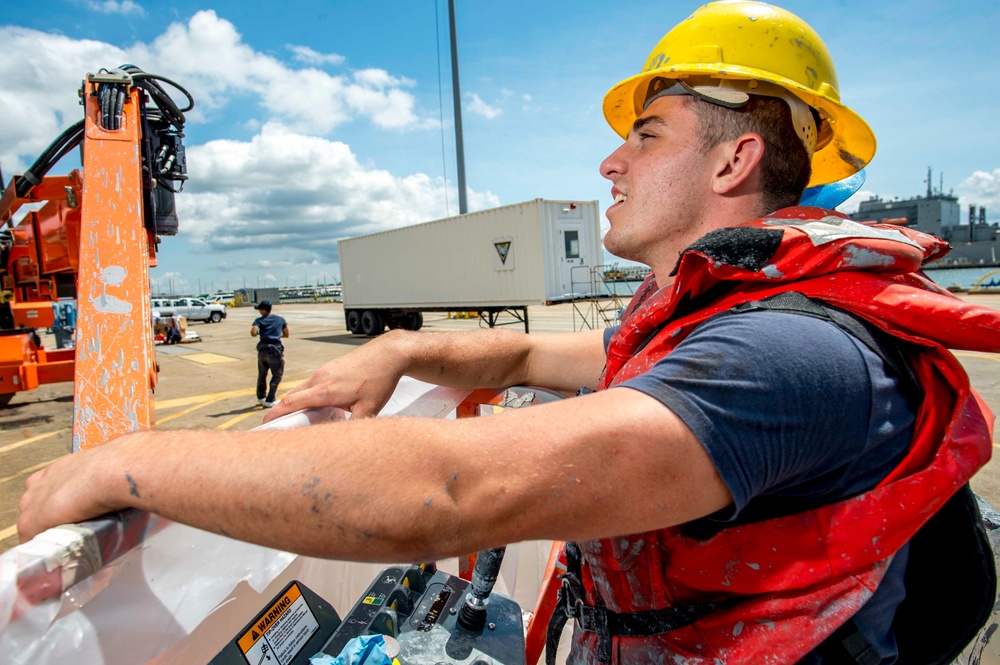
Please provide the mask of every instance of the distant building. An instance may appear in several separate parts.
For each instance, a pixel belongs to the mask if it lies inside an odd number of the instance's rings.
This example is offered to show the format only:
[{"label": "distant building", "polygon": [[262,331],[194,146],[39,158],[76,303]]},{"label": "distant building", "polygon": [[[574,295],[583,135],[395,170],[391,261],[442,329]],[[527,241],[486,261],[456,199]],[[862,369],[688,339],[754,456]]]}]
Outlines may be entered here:
[{"label": "distant building", "polygon": [[949,254],[935,263],[935,267],[994,265],[1000,264],[1000,230],[997,223],[987,224],[985,207],[969,206],[967,219],[963,221],[957,197],[931,188],[931,173],[928,169],[928,187],[926,195],[904,200],[886,201],[876,197],[860,203],[859,211],[848,216],[855,221],[876,221],[904,225],[937,236],[950,243],[953,248]]}]

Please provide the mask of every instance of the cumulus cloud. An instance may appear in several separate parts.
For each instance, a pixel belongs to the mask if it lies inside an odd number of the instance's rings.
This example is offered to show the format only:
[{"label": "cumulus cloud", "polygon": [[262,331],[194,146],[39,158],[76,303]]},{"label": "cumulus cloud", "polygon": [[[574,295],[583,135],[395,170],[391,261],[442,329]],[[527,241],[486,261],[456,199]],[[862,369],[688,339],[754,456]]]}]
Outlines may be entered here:
[{"label": "cumulus cloud", "polygon": [[[396,175],[361,162],[347,144],[324,135],[342,123],[361,118],[392,132],[428,125],[414,112],[413,80],[371,67],[332,75],[315,68],[296,69],[245,44],[234,26],[211,11],[200,11],[187,22],[170,25],[155,41],[124,48],[16,27],[0,27],[0,80],[5,81],[0,93],[0,162],[7,175],[22,171],[66,127],[82,117],[77,95],[84,74],[130,62],[184,85],[196,99],[196,110],[188,115],[189,126],[211,115],[223,115],[231,98],[257,98],[261,116],[242,125],[256,135],[249,141],[215,140],[199,145],[186,140],[190,182],[177,199],[181,233],[195,252],[227,252],[231,261],[220,269],[277,272],[295,266],[327,264],[335,260],[337,239],[444,217],[456,211],[457,190],[442,179],[419,173]],[[496,207],[500,202],[493,193],[469,191],[470,210]],[[176,290],[181,286],[179,275],[156,276],[161,291],[171,279]],[[299,56],[332,59],[332,55],[299,50]]]},{"label": "cumulus cloud", "polygon": [[[400,177],[383,170],[362,166],[347,144],[297,132],[286,126],[271,121],[250,141],[217,140],[189,149],[190,185],[177,199],[182,235],[203,251],[222,251],[269,247],[282,252],[296,252],[295,263],[309,262],[322,263],[336,260],[336,241],[341,238],[382,231],[445,216],[446,202],[458,198],[454,188],[448,188],[442,180],[419,173]],[[469,192],[470,209],[481,209],[500,205],[493,193]],[[283,257],[276,263],[258,268],[279,267]]]},{"label": "cumulus cloud", "polygon": [[[314,68],[296,69],[247,45],[233,24],[208,9],[195,14],[187,23],[174,23],[152,42],[121,48],[103,42],[79,39],[12,26],[0,26],[0,43],[5,44],[0,59],[0,78],[4,83],[0,95],[0,162],[7,173],[23,170],[62,130],[82,117],[76,93],[86,73],[130,62],[180,83],[193,94],[197,107],[187,116],[190,123],[220,114],[233,97],[248,96],[257,100],[264,121],[276,120],[299,132],[326,135],[340,125],[360,117],[381,128],[401,130],[436,126],[436,121],[418,116],[410,89],[416,83],[380,69],[368,69],[332,75]],[[309,52],[329,61],[334,55]],[[122,9],[128,2],[110,3]]]},{"label": "cumulus cloud", "polygon": [[[976,171],[962,182],[957,188],[963,213],[967,210],[969,205],[981,206],[987,208],[988,221],[995,221],[1000,215],[1000,168],[989,171]],[[963,222],[967,218],[963,216]]]},{"label": "cumulus cloud", "polygon": [[127,61],[125,52],[106,43],[90,40],[79,40],[17,27],[0,27],[0,40],[5,46],[0,57],[0,78],[4,83],[0,93],[0,160],[5,173],[21,172],[67,127],[82,118],[77,91],[86,72],[95,72],[102,67],[113,67]]},{"label": "cumulus cloud", "polygon": [[110,14],[133,14],[142,15],[145,13],[142,7],[132,0],[104,0],[100,1],[96,0],[90,0],[87,4],[90,9],[101,13]]},{"label": "cumulus cloud", "polygon": [[852,195],[845,201],[836,207],[837,210],[845,214],[851,214],[856,213],[859,209],[861,202],[867,201],[876,196],[874,192],[866,190],[859,190]]},{"label": "cumulus cloud", "polygon": [[158,275],[150,274],[150,289],[152,293],[185,293],[190,291],[190,283],[180,272],[167,272],[162,275]]},{"label": "cumulus cloud", "polygon": [[296,60],[305,64],[314,66],[331,65],[339,65],[345,62],[345,57],[339,54],[334,53],[326,54],[318,52],[306,46],[287,45],[287,48],[293,52]]},{"label": "cumulus cloud", "polygon": [[464,95],[467,99],[467,109],[474,114],[479,115],[487,119],[493,119],[502,114],[502,110],[496,107],[490,105],[485,102],[475,93],[467,93]]}]

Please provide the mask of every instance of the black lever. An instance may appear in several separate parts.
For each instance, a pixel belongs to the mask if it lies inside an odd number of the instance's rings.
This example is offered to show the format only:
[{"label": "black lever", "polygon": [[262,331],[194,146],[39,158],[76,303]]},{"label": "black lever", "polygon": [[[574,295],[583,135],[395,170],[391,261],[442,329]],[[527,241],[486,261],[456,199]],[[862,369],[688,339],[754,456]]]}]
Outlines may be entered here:
[{"label": "black lever", "polygon": [[481,631],[485,625],[490,595],[498,577],[506,547],[496,548],[483,551],[478,554],[471,580],[471,588],[459,613],[457,621],[462,628],[471,631]]}]

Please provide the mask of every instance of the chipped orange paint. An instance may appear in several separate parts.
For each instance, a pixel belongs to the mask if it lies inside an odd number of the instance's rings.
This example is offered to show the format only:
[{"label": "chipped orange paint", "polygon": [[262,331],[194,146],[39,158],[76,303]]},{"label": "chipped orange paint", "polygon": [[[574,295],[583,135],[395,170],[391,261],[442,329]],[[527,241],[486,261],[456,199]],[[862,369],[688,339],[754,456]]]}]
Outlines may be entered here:
[{"label": "chipped orange paint", "polygon": [[152,390],[155,383],[155,359],[152,335],[148,271],[152,254],[143,218],[139,105],[142,93],[133,87],[124,106],[121,129],[108,131],[99,126],[100,110],[94,92],[97,86],[89,80],[85,84],[86,125],[83,151],[85,176],[79,246],[78,307],[73,437],[73,451],[92,448],[130,432],[150,428],[154,421]]}]

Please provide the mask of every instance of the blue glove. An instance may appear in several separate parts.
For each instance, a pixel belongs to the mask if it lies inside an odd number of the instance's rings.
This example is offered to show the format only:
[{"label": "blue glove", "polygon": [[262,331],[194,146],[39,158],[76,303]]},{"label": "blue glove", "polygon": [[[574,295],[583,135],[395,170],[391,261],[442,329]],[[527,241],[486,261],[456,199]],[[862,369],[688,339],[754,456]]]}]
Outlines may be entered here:
[{"label": "blue glove", "polygon": [[336,658],[321,652],[310,657],[310,665],[392,665],[392,662],[386,654],[384,636],[380,634],[360,636],[349,641],[344,648]]}]

